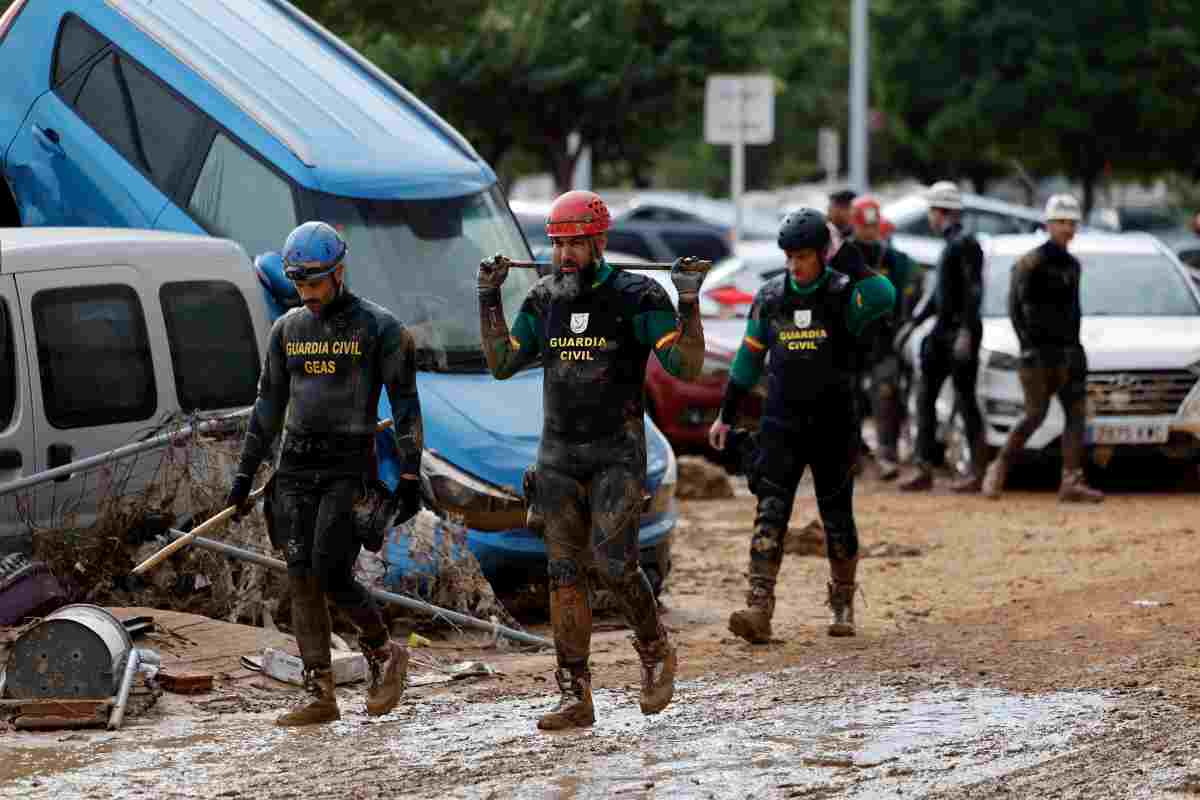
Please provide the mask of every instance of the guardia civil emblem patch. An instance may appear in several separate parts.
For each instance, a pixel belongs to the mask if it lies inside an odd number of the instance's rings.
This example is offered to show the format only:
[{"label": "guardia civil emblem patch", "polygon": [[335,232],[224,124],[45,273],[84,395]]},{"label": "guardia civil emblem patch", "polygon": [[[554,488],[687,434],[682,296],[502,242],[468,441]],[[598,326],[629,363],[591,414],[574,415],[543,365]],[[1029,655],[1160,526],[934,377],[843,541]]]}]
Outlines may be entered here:
[{"label": "guardia civil emblem patch", "polygon": [[812,309],[801,309],[794,311],[794,322],[797,328],[805,328],[809,327],[812,321]]},{"label": "guardia civil emblem patch", "polygon": [[584,332],[588,325],[589,317],[589,313],[572,313],[570,321],[570,329],[572,333],[579,334]]}]

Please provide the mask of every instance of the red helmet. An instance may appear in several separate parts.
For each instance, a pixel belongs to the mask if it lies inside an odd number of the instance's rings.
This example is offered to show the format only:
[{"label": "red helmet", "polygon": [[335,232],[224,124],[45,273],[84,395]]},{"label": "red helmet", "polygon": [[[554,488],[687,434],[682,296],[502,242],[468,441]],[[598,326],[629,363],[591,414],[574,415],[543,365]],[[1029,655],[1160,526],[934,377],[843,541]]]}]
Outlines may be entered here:
[{"label": "red helmet", "polygon": [[854,200],[851,207],[851,224],[857,226],[876,225],[881,223],[881,213],[879,203],[872,197],[868,195],[863,195]]},{"label": "red helmet", "polygon": [[880,223],[880,235],[884,238],[890,238],[895,233],[896,225],[886,218],[881,218]]},{"label": "red helmet", "polygon": [[604,233],[609,229],[611,222],[609,210],[603,200],[594,192],[582,190],[573,190],[563,194],[556,199],[549,210],[546,226],[547,235],[551,238],[564,237],[589,236]]}]

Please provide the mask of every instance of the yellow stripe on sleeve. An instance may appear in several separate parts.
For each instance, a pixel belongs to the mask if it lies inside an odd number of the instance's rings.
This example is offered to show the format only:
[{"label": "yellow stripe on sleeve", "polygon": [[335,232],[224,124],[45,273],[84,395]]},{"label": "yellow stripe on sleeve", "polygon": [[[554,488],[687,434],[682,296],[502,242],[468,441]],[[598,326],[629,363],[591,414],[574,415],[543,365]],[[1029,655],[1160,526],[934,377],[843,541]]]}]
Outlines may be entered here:
[{"label": "yellow stripe on sleeve", "polygon": [[671,331],[661,337],[655,344],[655,350],[670,346],[680,337],[680,331]]},{"label": "yellow stripe on sleeve", "polygon": [[748,336],[744,338],[744,343],[751,349],[756,352],[761,352],[765,349],[765,345],[757,339]]}]

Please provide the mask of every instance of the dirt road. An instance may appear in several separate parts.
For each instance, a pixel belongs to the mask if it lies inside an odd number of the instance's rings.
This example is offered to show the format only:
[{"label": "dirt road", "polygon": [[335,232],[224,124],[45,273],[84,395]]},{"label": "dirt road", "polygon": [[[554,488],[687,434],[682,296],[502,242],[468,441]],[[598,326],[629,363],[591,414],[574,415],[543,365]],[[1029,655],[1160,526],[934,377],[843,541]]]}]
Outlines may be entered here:
[{"label": "dirt road", "polygon": [[[781,574],[774,643],[754,647],[729,637],[724,620],[741,602],[753,498],[685,502],[664,618],[680,645],[682,676],[674,704],[660,716],[646,719],[636,710],[637,664],[625,632],[608,628],[596,636],[593,655],[599,722],[591,732],[538,735],[532,721],[551,702],[550,656],[486,650],[470,635],[415,652],[425,662],[480,658],[505,671],[503,677],[414,687],[396,713],[373,721],[363,715],[361,686],[342,689],[343,721],[318,731],[280,731],[269,721],[296,693],[234,680],[221,688],[228,701],[202,705],[171,696],[119,733],[0,734],[0,795],[33,798],[102,797],[1043,797],[1115,798],[1200,796],[1200,660],[1196,622],[1200,592],[1200,499],[1195,492],[1117,491],[1100,507],[1062,507],[1048,489],[1010,493],[1001,503],[940,493],[912,498],[871,480],[861,482],[857,514],[867,557],[861,565],[860,635],[834,640],[824,634],[824,560],[789,554]],[[797,530],[816,515],[811,495],[798,501],[792,527]]]}]

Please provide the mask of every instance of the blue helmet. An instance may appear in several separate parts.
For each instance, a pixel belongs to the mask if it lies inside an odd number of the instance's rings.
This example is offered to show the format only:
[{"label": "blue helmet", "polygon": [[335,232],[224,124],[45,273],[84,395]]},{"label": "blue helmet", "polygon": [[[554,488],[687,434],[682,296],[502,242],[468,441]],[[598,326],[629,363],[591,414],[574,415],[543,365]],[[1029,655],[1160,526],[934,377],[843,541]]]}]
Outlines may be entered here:
[{"label": "blue helmet", "polygon": [[348,247],[342,236],[328,223],[317,221],[308,221],[294,229],[287,238],[282,255],[285,275],[292,280],[311,280],[331,274],[344,260]]}]

